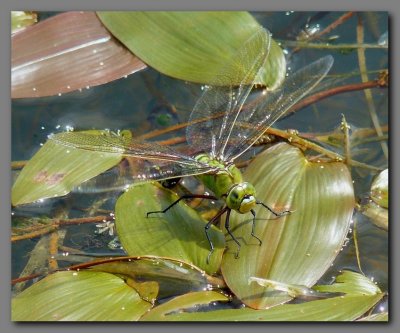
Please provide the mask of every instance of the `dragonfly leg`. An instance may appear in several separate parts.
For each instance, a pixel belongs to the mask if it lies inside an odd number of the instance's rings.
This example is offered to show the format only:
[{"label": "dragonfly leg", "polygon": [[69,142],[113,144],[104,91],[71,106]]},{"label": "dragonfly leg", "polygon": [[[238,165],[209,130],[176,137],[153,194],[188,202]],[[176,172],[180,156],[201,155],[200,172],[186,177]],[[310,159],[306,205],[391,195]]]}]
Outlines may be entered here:
[{"label": "dragonfly leg", "polygon": [[255,233],[255,229],[256,215],[255,211],[252,209],[251,208],[251,212],[253,216],[252,226],[251,235],[251,236],[255,238],[259,241],[259,244],[261,247],[262,243],[261,239],[256,236]]},{"label": "dragonfly leg", "polygon": [[231,210],[227,207],[224,207],[207,223],[205,227],[205,231],[206,237],[209,243],[210,247],[210,251],[207,257],[207,264],[209,264],[210,257],[214,250],[214,246],[212,242],[208,232],[211,225],[216,223],[221,215],[228,210],[230,211]]},{"label": "dragonfly leg", "polygon": [[257,200],[256,204],[260,204],[261,205],[268,210],[273,214],[278,217],[283,216],[287,214],[290,214],[291,212],[290,210],[280,211],[282,212],[277,212],[272,209],[262,202],[258,201]]},{"label": "dragonfly leg", "polygon": [[209,195],[191,194],[187,194],[189,195],[184,195],[182,196],[167,207],[164,210],[147,212],[147,215],[145,216],[149,217],[150,214],[161,213],[165,213],[171,208],[175,205],[182,200],[196,198],[200,198],[212,200],[217,200],[219,199],[214,196]]},{"label": "dragonfly leg", "polygon": [[238,248],[236,253],[235,256],[236,259],[239,258],[239,254],[241,246],[240,242],[237,239],[233,234],[230,228],[230,210],[231,212],[230,208],[227,212],[227,214],[225,224],[225,229],[226,229],[228,233],[236,244],[237,244]]}]

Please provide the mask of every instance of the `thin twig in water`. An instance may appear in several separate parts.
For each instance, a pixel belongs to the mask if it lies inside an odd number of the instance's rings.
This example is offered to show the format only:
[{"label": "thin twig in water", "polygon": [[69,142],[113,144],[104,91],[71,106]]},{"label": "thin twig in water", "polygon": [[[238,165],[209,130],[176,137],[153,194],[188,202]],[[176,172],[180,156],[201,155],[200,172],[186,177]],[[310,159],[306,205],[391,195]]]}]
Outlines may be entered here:
[{"label": "thin twig in water", "polygon": [[[85,223],[96,223],[110,221],[115,220],[110,216],[93,216],[95,217],[90,217],[70,219],[54,219],[50,224],[46,225],[42,228],[33,232],[28,233],[20,235],[12,236],[11,239],[12,242],[38,237],[57,230],[60,226],[71,225],[75,225]],[[23,228],[20,229],[23,230]]]},{"label": "thin twig in water", "polygon": [[[383,134],[375,108],[374,101],[373,103],[372,93],[370,89],[365,89],[364,92],[367,102],[368,108],[372,122],[378,136],[382,138]],[[357,51],[362,82],[367,82],[368,78],[365,55],[365,49],[360,47]],[[358,22],[356,30],[357,30],[357,42],[362,43],[364,39],[364,31],[362,19],[361,14],[358,17]],[[385,141],[380,141],[381,145],[384,156],[388,159],[388,149],[387,145]]]}]

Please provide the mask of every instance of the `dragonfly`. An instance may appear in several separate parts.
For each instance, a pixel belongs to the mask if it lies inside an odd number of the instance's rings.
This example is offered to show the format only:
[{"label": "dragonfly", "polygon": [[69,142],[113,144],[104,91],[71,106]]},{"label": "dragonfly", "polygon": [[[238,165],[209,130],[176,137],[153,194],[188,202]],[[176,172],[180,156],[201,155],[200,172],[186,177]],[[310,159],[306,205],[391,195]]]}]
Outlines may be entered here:
[{"label": "dragonfly", "polygon": [[[223,201],[222,209],[205,225],[205,234],[210,247],[207,263],[215,248],[209,236],[209,228],[225,213],[225,229],[237,246],[236,256],[238,258],[241,244],[232,232],[229,222],[232,210],[241,214],[251,213],[253,217],[251,235],[262,243],[255,233],[256,216],[255,207],[260,204],[278,217],[291,212],[287,211],[277,212],[258,200],[255,187],[244,180],[241,172],[235,164],[236,160],[256,143],[267,129],[303,97],[311,92],[328,73],[333,63],[333,57],[329,55],[315,61],[292,74],[286,76],[284,83],[276,90],[263,89],[262,97],[245,104],[250,98],[253,89],[265,73],[265,66],[271,46],[271,35],[265,28],[260,28],[247,40],[215,77],[211,85],[205,89],[192,110],[186,130],[186,140],[192,153],[187,155],[170,147],[144,140],[134,139],[114,133],[103,135],[75,132],[66,132],[48,137],[55,142],[71,148],[121,155],[147,161],[140,164],[132,177],[133,183],[165,180],[195,175],[213,194],[192,194],[183,196],[161,211],[147,213],[147,217],[156,213],[165,213],[182,199],[197,198]],[[215,114],[223,114],[217,118]]]}]

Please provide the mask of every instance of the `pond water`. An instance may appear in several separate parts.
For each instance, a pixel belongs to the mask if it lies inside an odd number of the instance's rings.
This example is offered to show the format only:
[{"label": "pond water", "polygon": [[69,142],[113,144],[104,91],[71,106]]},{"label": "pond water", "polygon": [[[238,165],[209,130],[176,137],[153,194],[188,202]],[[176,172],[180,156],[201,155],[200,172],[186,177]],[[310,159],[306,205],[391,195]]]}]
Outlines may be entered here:
[{"label": "pond water", "polygon": [[[37,152],[49,134],[61,132],[72,127],[76,130],[95,129],[109,129],[114,131],[128,129],[138,135],[186,121],[194,104],[201,93],[201,86],[174,79],[161,74],[149,68],[142,71],[110,83],[58,96],[12,100],[12,162],[28,160]],[[322,100],[278,122],[273,126],[282,129],[294,129],[309,136],[338,131],[344,114],[352,134],[359,133],[361,129],[373,129],[370,113],[371,107],[367,101],[364,89],[338,94]],[[335,61],[328,79],[333,81],[341,75],[355,74],[344,79],[337,79],[335,84],[340,85],[360,82],[358,53],[355,49],[346,48],[345,44],[357,44],[357,16],[354,16],[320,38],[315,39],[315,43],[325,42],[334,46],[343,44],[343,48],[305,48],[292,54],[294,47],[287,47],[290,68],[299,68],[324,55],[331,54]],[[62,198],[48,199],[42,202],[12,208],[12,226],[42,218],[80,218],[90,216],[90,210],[95,211],[97,215],[112,214],[117,197],[115,193],[74,193]],[[356,229],[361,266],[366,276],[373,278],[381,289],[387,291],[389,286],[388,267],[388,232],[376,226],[371,219],[356,211],[353,220],[357,222]],[[106,225],[96,226],[101,223],[86,223],[63,228],[65,232],[58,256],[59,267],[66,267],[83,259],[76,257],[67,258],[68,249],[75,249],[86,255],[112,256],[125,255],[123,250],[109,229],[99,232]],[[286,12],[268,13],[252,13],[257,20],[273,34],[273,38],[285,45],[285,41],[308,37],[323,30],[344,13],[298,12]],[[12,242],[12,278],[46,272],[48,268],[48,251],[40,249],[41,236]],[[374,140],[376,135],[365,136],[365,141],[351,149],[353,160],[382,169],[388,168],[388,157],[382,145],[387,145],[387,130],[383,130],[386,140]],[[388,18],[386,13],[363,13],[362,17],[364,30],[364,43],[374,45],[382,42],[388,30]],[[344,269],[358,270],[354,240],[354,224],[348,241],[330,269],[322,278],[320,282],[330,282],[337,272]],[[352,166],[351,170],[357,202],[364,203],[369,194],[371,183],[378,171]],[[365,54],[369,80],[376,78],[379,71],[388,68],[388,49],[366,47]],[[372,89],[371,93],[375,113],[382,127],[388,125],[388,89]],[[185,131],[176,131],[156,139],[164,139],[183,135]],[[13,177],[17,177],[20,169],[13,169]],[[341,153],[343,148],[329,148]],[[41,13],[43,18],[54,14]]]}]

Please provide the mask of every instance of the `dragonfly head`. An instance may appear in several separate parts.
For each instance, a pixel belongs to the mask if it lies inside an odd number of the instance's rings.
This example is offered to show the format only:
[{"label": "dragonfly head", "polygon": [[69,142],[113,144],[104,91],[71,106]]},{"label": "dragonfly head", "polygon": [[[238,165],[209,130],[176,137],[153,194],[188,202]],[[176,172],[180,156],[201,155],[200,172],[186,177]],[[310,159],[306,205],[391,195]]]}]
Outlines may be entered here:
[{"label": "dragonfly head", "polygon": [[250,211],[256,204],[255,190],[254,186],[247,182],[240,182],[242,183],[235,184],[229,191],[226,198],[226,203],[229,209],[233,209],[241,213],[246,213]]}]

